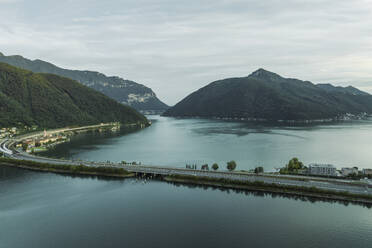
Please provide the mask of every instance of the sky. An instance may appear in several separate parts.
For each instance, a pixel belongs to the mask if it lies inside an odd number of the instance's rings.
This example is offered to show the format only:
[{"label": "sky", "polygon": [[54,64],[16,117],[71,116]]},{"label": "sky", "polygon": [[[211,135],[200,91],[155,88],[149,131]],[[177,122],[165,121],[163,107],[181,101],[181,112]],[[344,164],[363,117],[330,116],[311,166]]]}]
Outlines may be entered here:
[{"label": "sky", "polygon": [[110,76],[118,76],[138,82],[152,88],[159,98],[169,105],[173,105],[189,94],[213,81],[230,77],[243,77],[260,68],[275,72],[285,77],[297,78],[318,83],[330,83],[343,86],[351,85],[372,93],[372,0],[262,0],[258,1],[246,0],[65,0],[0,0],[0,51],[6,55],[20,55],[32,59],[41,59],[55,64],[63,68],[98,71]]}]

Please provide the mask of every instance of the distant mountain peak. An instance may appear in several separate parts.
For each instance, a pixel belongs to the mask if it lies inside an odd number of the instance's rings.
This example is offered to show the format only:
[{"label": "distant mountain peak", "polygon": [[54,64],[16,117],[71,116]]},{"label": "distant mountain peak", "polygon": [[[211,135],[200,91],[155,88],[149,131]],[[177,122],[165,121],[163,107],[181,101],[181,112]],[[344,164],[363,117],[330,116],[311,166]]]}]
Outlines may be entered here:
[{"label": "distant mountain peak", "polygon": [[259,69],[247,77],[235,78],[229,78],[213,82],[192,93],[164,113],[165,116],[186,117],[221,118],[246,120],[293,121],[306,121],[310,120],[319,121],[327,121],[333,119],[338,119],[348,114],[356,116],[363,116],[366,114],[372,114],[372,96],[360,91],[353,87],[336,87],[329,84],[323,85],[315,85],[310,82],[292,78],[285,78],[263,69]]},{"label": "distant mountain peak", "polygon": [[258,69],[252,73],[251,74],[251,75],[258,76],[260,75],[274,73],[272,72],[271,72],[262,68],[260,68]]},{"label": "distant mountain peak", "polygon": [[252,77],[260,79],[269,79],[274,81],[281,80],[284,78],[277,74],[266,70],[262,68],[260,68],[249,75],[248,77]]},{"label": "distant mountain peak", "polygon": [[0,57],[2,56],[6,56],[4,54],[0,52]]}]

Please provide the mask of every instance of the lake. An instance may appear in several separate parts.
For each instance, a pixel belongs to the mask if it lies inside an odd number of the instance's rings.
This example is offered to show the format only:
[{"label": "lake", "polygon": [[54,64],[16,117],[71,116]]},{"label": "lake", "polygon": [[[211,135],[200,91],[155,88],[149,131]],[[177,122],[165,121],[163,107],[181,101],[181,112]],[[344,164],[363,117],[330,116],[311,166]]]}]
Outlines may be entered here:
[{"label": "lake", "polygon": [[[366,206],[323,201],[302,197],[293,197],[276,194],[226,190],[203,187],[194,187],[156,181],[145,181],[134,179],[112,180],[89,177],[76,177],[36,172],[0,166],[0,248],[16,248],[33,247],[37,248],[96,247],[265,247],[310,248],[314,247],[361,248],[370,247],[372,242],[372,209]],[[183,167],[187,163],[208,163],[217,162],[221,165],[232,159],[237,161],[239,169],[250,169],[257,165],[263,165],[267,171],[283,165],[292,156],[297,156],[305,162],[322,162],[333,163],[339,167],[353,165],[371,168],[372,121],[347,122],[328,125],[300,125],[292,126],[195,119],[179,119],[151,116],[154,125],[146,129],[134,132],[123,130],[118,133],[93,133],[74,136],[70,142],[58,146],[44,155],[77,159],[121,161],[140,161],[145,164]]]},{"label": "lake", "polygon": [[154,181],[146,183],[133,179],[121,180],[104,180],[91,178],[64,176],[47,173],[32,172],[13,168],[0,167],[0,248],[20,248],[29,247],[42,248],[89,247],[93,248],[110,247],[275,247],[314,247],[363,248],[370,247],[372,240],[372,210],[362,206],[283,197],[279,195],[248,193],[239,193],[208,188],[189,187]]},{"label": "lake", "polygon": [[183,167],[187,164],[194,164],[201,165],[206,163],[211,164],[216,162],[224,169],[227,161],[234,160],[238,163],[237,169],[246,170],[261,166],[267,171],[273,171],[277,168],[282,167],[293,157],[297,157],[306,164],[314,162],[334,164],[338,168],[350,166],[356,166],[360,168],[372,168],[372,154],[371,150],[372,132],[372,120],[334,123],[325,125],[278,125],[199,119],[182,119],[154,116],[148,116],[153,121],[153,125],[143,130],[123,135],[125,131],[115,134],[81,134],[73,137],[71,142],[59,146],[43,155],[62,158],[102,161],[137,161],[143,164],[152,165]]}]

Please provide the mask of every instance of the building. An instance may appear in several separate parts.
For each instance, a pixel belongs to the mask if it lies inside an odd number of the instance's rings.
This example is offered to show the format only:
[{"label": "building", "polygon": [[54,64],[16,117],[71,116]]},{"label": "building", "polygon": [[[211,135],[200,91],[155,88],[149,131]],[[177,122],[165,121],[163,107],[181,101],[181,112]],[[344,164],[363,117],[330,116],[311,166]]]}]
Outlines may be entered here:
[{"label": "building", "polygon": [[27,144],[27,148],[28,147],[30,148],[35,147],[35,140],[31,139],[30,139],[23,141],[23,144]]},{"label": "building", "polygon": [[367,176],[372,175],[372,169],[363,169],[363,174]]},{"label": "building", "polygon": [[308,169],[308,173],[311,175],[331,176],[337,176],[336,168],[333,165],[329,164],[320,164],[312,163],[314,164],[309,164]]},{"label": "building", "polygon": [[346,167],[341,169],[341,174],[344,176],[354,175],[358,175],[358,171],[359,172],[357,167],[353,167],[349,168]]},{"label": "building", "polygon": [[51,138],[46,138],[39,140],[38,139],[38,143],[42,144],[40,145],[46,145],[44,144],[56,142],[58,139],[58,137],[53,137]]}]

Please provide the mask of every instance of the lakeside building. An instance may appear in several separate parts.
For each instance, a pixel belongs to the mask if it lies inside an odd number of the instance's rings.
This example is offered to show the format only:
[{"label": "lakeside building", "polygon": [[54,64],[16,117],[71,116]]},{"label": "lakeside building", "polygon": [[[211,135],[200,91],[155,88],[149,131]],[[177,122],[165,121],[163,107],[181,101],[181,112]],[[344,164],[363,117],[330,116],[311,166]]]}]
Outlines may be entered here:
[{"label": "lakeside building", "polygon": [[363,174],[367,176],[372,175],[372,169],[363,169]]},{"label": "lakeside building", "polygon": [[336,167],[330,164],[319,164],[313,163],[308,165],[308,173],[311,175],[331,176],[337,176]]},{"label": "lakeside building", "polygon": [[22,143],[18,144],[17,145],[18,148],[24,147],[22,146],[25,145],[25,151],[29,153],[33,151],[35,152],[42,151],[46,150],[47,147],[53,145],[65,142],[69,140],[67,136],[59,134],[55,134],[51,135],[50,133],[48,136],[44,130],[44,135],[38,137],[32,138],[22,141]]},{"label": "lakeside building", "polygon": [[16,127],[13,127],[9,128],[1,128],[0,131],[0,138],[3,138],[12,137],[17,134],[18,134],[18,129]]},{"label": "lakeside building", "polygon": [[61,139],[63,139],[63,137],[61,136],[54,137],[48,138],[47,136],[43,136],[47,138],[45,138],[37,140],[37,142],[41,144],[41,145],[45,145],[46,144],[55,142]]},{"label": "lakeside building", "polygon": [[350,168],[346,167],[341,169],[341,174],[344,176],[354,175],[358,175],[359,171],[358,172],[358,167],[352,167]]}]

